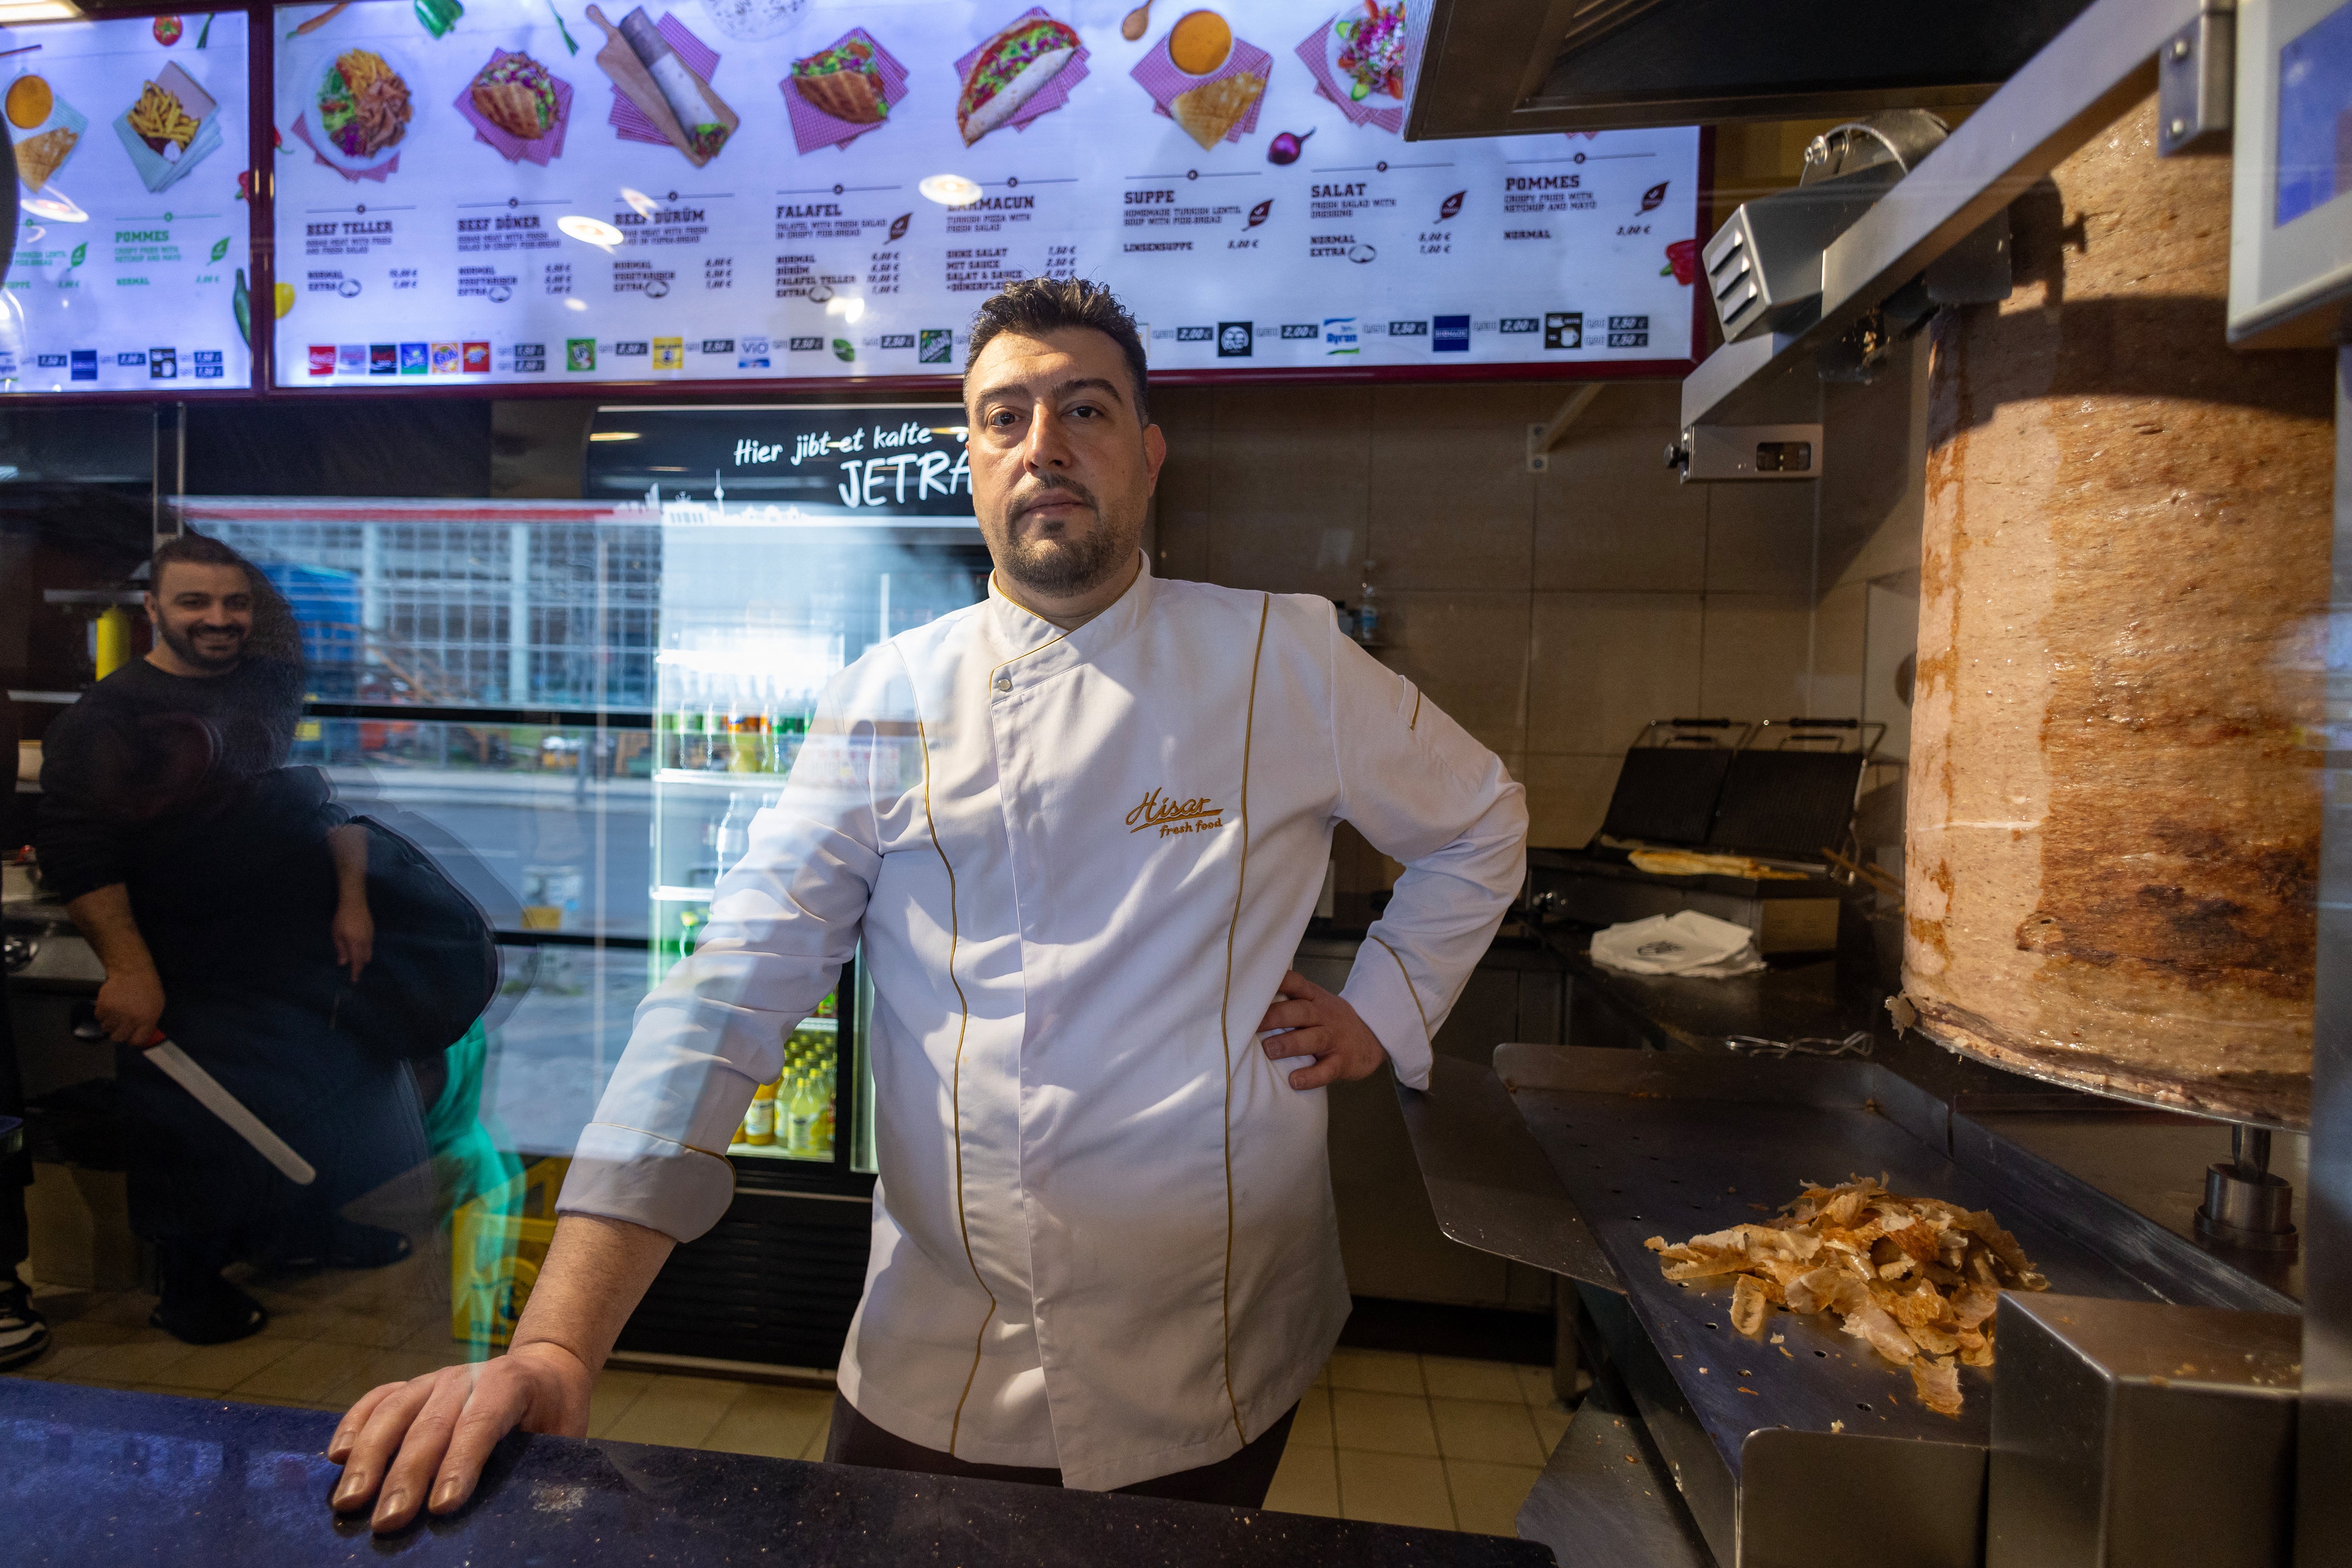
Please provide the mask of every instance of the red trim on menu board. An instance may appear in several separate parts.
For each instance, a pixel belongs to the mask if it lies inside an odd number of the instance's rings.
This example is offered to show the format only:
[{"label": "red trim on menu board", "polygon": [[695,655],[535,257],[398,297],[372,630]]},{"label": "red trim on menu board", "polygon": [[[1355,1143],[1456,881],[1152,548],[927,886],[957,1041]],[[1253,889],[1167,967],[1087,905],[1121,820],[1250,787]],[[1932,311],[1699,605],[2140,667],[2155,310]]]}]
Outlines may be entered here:
[{"label": "red trim on menu board", "polygon": [[[808,378],[752,382],[738,380],[684,382],[508,383],[487,386],[455,385],[276,387],[268,395],[274,399],[367,398],[515,400],[562,399],[601,401],[622,395],[635,401],[691,403],[720,398],[740,404],[793,401],[812,397],[917,395],[952,398],[960,394],[960,377]],[[1344,371],[1315,369],[1232,371],[1192,369],[1152,372],[1153,386],[1511,383],[1681,380],[1697,368],[1694,360],[1656,360],[1557,364],[1535,363],[1457,366],[1382,366]],[[136,394],[28,395],[9,400],[13,403],[92,401],[157,401]],[[215,399],[254,395],[241,393],[187,394]]]}]

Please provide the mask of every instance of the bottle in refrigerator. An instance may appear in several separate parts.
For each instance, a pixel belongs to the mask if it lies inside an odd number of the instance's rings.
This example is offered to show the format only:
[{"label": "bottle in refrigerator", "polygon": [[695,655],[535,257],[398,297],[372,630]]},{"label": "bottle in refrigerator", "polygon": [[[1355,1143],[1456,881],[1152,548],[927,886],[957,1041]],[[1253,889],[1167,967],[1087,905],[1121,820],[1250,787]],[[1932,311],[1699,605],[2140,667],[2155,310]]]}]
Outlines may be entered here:
[{"label": "bottle in refrigerator", "polygon": [[703,683],[699,676],[690,672],[681,677],[678,709],[674,718],[678,732],[678,752],[674,765],[683,770],[699,770],[704,766],[706,755],[705,716],[703,710]]},{"label": "bottle in refrigerator", "polygon": [[714,882],[724,878],[747,851],[751,819],[757,809],[757,795],[748,791],[734,791],[730,794],[727,810],[717,828],[715,847],[716,865]]},{"label": "bottle in refrigerator", "polygon": [[657,710],[656,723],[655,767],[658,770],[674,769],[682,766],[682,712],[677,706],[665,704]]},{"label": "bottle in refrigerator", "polygon": [[753,681],[740,676],[734,679],[736,697],[731,705],[730,770],[739,773],[764,773],[768,767],[767,721]]},{"label": "bottle in refrigerator", "polygon": [[728,771],[731,758],[731,743],[729,734],[730,707],[723,677],[715,673],[705,676],[705,691],[700,704],[706,742],[702,764],[704,771]]},{"label": "bottle in refrigerator", "polygon": [[813,1110],[807,1104],[804,1077],[800,1072],[788,1072],[778,1100],[779,1130],[778,1141],[787,1152],[795,1157],[803,1157],[807,1154],[814,1126]]},{"label": "bottle in refrigerator", "polygon": [[772,1146],[777,1142],[777,1085],[764,1084],[759,1087],[744,1120],[744,1142],[755,1146]]}]

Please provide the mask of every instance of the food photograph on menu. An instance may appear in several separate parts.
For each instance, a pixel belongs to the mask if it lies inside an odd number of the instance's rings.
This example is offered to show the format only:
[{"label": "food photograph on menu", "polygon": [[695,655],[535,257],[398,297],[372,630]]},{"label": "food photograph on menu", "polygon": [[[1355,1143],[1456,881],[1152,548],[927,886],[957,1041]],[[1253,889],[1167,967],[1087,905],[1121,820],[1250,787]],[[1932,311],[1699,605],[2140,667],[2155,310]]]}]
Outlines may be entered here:
[{"label": "food photograph on menu", "polygon": [[0,394],[108,393],[170,395],[247,388],[252,384],[247,19],[243,11],[0,26],[0,110],[16,149],[19,225],[0,319]]},{"label": "food photograph on menu", "polygon": [[[1156,370],[1209,375],[1363,368],[1394,374],[1509,364],[1534,374],[1666,374],[1693,358],[1699,132],[1677,129],[1407,143],[1403,132],[1423,41],[1404,0],[1271,0],[1258,5],[923,0],[363,0],[277,8],[275,382],[289,388],[380,389],[446,376],[491,384],[742,383],[955,375],[973,306],[1009,279],[1039,275],[1101,278],[1138,308]],[[207,166],[207,97],[159,66],[76,100],[119,116],[141,180]],[[32,171],[83,158],[81,110],[28,89],[5,105]]]}]

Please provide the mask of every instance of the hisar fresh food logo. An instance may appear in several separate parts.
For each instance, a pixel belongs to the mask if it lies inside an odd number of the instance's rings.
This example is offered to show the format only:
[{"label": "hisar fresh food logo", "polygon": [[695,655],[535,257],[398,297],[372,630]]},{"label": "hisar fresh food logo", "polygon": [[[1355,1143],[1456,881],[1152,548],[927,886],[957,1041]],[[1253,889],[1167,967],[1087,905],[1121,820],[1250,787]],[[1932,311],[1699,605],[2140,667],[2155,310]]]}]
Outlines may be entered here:
[{"label": "hisar fresh food logo", "polygon": [[1222,826],[1223,808],[1207,797],[1177,798],[1156,788],[1148,792],[1124,819],[1131,834],[1156,828],[1160,838],[1213,830]]}]

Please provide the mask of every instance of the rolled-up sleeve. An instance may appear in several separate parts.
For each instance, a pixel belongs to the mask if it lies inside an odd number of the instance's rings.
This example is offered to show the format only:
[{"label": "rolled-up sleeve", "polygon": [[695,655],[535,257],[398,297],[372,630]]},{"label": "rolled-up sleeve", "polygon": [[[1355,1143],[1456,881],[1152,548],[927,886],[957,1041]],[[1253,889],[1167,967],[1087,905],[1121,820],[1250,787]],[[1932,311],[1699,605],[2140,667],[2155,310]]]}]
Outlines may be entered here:
[{"label": "rolled-up sleeve", "polygon": [[580,1142],[558,1203],[559,1213],[593,1215],[632,1222],[688,1242],[711,1228],[732,1200],[734,1171],[724,1152],[758,1085],[775,1079],[782,1068],[785,1038],[831,990],[853,952],[880,860],[875,826],[870,723],[848,715],[871,710],[856,697],[856,667],[830,688],[778,805],[754,816],[747,853],[715,889],[709,923],[697,950],[645,997],[636,1013],[631,1038]]},{"label": "rolled-up sleeve", "polygon": [[1380,1039],[1401,1083],[1422,1089],[1429,1083],[1433,1041],[1524,881],[1527,815],[1523,787],[1511,779],[1499,758],[1430,702],[1418,689],[1332,629],[1333,742],[1339,789],[1339,813],[1376,848],[1406,867],[1381,919],[1370,927],[1342,994]]}]

